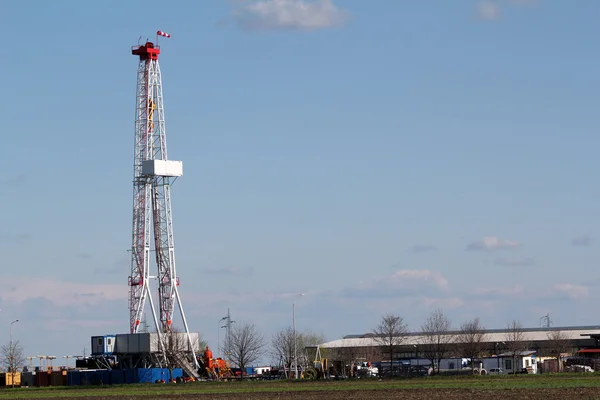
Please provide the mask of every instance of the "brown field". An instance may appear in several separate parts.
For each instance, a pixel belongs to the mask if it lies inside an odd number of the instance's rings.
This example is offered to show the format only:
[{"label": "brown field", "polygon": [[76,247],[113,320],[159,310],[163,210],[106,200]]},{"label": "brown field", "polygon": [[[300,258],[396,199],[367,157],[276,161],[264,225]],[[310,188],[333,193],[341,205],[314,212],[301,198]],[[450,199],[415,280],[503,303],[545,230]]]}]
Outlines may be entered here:
[{"label": "brown field", "polygon": [[[262,392],[227,394],[202,394],[198,393],[176,394],[162,394],[154,396],[143,396],[129,395],[119,396],[118,399],[145,400],[160,400],[203,399],[230,400],[236,399],[261,400],[294,400],[298,399],[309,400],[335,400],[394,399],[427,400],[453,400],[466,399],[489,400],[571,400],[585,400],[600,399],[600,388],[571,388],[569,389],[513,389],[491,390],[451,389],[406,389],[354,390],[345,391],[335,390],[331,391],[275,392],[266,393]],[[113,396],[98,396],[86,397],[61,397],[65,399],[90,400],[99,400],[114,398]]]},{"label": "brown field", "polygon": [[122,399],[141,400],[208,399],[224,400],[229,399],[269,400],[276,399],[330,400],[353,399],[389,399],[444,400],[464,399],[491,400],[538,400],[585,400],[600,399],[600,374],[563,374],[559,375],[538,375],[503,377],[478,377],[444,378],[434,377],[421,379],[399,380],[297,381],[225,382],[216,383],[202,382],[183,384],[149,384],[112,386],[35,388],[25,388],[0,390],[0,399],[45,399],[96,400],[105,399],[118,400]]}]

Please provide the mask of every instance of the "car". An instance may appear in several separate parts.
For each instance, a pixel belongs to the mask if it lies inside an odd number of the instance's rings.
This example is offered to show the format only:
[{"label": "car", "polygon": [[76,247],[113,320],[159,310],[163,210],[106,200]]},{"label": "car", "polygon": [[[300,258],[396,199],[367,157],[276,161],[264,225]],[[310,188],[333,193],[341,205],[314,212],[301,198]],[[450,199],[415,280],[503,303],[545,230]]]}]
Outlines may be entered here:
[{"label": "car", "polygon": [[502,368],[490,368],[489,370],[489,374],[492,375],[500,375],[505,374],[505,373]]}]

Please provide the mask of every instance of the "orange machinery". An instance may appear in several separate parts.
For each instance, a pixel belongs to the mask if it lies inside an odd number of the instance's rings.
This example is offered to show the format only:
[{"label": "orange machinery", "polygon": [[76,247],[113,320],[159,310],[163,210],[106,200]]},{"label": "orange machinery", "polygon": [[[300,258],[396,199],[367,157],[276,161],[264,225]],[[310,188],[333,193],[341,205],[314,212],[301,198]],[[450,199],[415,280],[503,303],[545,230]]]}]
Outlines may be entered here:
[{"label": "orange machinery", "polygon": [[207,372],[209,376],[217,380],[223,378],[232,377],[231,371],[227,365],[226,361],[220,357],[215,359],[213,358],[213,354],[209,347],[207,346],[204,352],[203,361]]}]

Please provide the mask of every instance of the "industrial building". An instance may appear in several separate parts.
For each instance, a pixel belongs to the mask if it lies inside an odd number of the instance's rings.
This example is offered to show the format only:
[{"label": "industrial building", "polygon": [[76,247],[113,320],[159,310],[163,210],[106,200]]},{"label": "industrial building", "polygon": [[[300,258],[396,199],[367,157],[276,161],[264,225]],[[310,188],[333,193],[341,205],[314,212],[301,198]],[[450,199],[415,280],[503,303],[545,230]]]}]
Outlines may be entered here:
[{"label": "industrial building", "polygon": [[[554,332],[560,331],[567,342],[567,346],[571,351],[562,355],[566,357],[589,357],[589,355],[600,355],[600,326],[572,326],[563,327],[523,328],[524,340],[527,344],[527,353],[524,357],[529,357],[529,364],[539,363],[543,360],[556,357],[552,350],[553,344],[549,337]],[[320,348],[327,351],[329,359],[338,358],[349,360],[366,360],[372,362],[389,362],[389,354],[381,350],[381,345],[373,332],[364,334],[348,335],[336,340],[320,344]],[[499,358],[511,358],[508,344],[511,331],[506,329],[491,329],[484,331],[483,348],[481,359],[485,365],[492,365],[496,364],[498,368],[509,364],[502,362]],[[425,335],[420,332],[413,332],[405,335],[400,345],[395,347],[394,362],[405,362],[411,365],[421,365],[428,364],[428,360],[424,360],[419,351],[420,346],[423,346]],[[453,365],[452,369],[462,364],[461,343],[456,339],[460,337],[460,331],[450,331],[446,338],[449,343],[449,357],[455,357],[446,362]],[[533,372],[537,371],[536,366],[532,366]]]}]

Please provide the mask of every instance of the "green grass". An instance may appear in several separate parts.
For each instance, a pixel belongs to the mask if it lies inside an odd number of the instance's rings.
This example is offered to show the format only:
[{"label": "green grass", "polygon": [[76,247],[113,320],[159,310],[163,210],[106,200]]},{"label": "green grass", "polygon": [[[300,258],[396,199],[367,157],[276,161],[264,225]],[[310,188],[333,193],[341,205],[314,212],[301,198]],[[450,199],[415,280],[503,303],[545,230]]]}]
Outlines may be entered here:
[{"label": "green grass", "polygon": [[219,393],[228,394],[320,391],[344,391],[386,389],[391,390],[414,389],[441,389],[500,390],[510,389],[559,388],[600,388],[600,374],[556,374],[554,375],[529,375],[474,377],[467,376],[459,377],[430,377],[418,379],[398,380],[380,380],[312,381],[200,382],[184,384],[147,384],[108,386],[25,388],[0,390],[0,399],[67,398],[71,397],[104,396],[159,396],[163,394],[212,394]]}]

